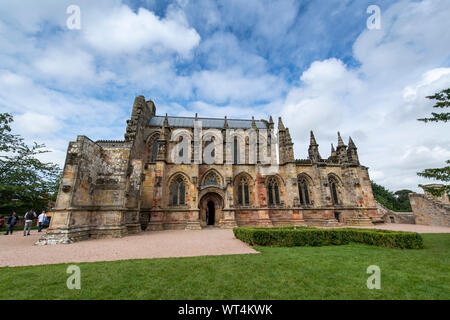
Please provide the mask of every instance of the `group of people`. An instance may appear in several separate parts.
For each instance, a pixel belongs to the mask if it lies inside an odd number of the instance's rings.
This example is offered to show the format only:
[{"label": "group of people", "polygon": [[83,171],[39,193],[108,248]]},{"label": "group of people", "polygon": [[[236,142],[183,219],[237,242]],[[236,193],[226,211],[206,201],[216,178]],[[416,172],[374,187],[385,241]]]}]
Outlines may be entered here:
[{"label": "group of people", "polygon": [[[24,231],[23,229],[24,236],[30,235],[31,228],[33,223],[33,221],[36,217],[38,220],[38,232],[41,232],[44,226],[44,225],[48,224],[48,219],[46,214],[44,210],[39,216],[35,213],[33,209],[30,209],[24,216],[25,221],[24,226]],[[8,218],[7,225],[7,229],[5,234],[7,235],[9,234],[13,234],[15,224],[17,223],[18,219],[16,212],[13,212],[12,216]]]}]

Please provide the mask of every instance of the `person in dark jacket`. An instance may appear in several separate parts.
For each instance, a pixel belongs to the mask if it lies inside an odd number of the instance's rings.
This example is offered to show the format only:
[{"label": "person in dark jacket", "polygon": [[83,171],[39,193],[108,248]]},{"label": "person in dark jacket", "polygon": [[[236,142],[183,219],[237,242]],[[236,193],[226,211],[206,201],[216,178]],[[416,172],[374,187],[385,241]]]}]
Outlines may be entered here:
[{"label": "person in dark jacket", "polygon": [[11,217],[10,216],[7,222],[8,226],[5,235],[8,235],[10,232],[11,236],[13,233],[14,227],[17,221],[16,211],[15,213],[14,211]]}]

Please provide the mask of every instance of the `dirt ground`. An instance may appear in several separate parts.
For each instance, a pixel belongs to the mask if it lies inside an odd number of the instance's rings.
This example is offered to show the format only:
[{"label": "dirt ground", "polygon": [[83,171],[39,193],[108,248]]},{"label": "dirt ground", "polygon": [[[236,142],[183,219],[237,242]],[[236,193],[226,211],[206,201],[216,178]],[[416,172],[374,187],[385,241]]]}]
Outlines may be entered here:
[{"label": "dirt ground", "polygon": [[[156,258],[235,254],[252,254],[258,252],[234,237],[232,230],[228,229],[204,229],[202,230],[170,230],[154,232],[146,232],[117,239],[104,239],[84,241],[66,245],[58,245],[36,246],[34,244],[42,234],[33,229],[30,236],[23,237],[23,232],[17,231],[10,237],[0,233],[0,267],[9,266],[22,266],[63,263],[80,262],[113,261],[118,260]],[[421,233],[450,233],[450,228],[443,227],[401,224],[385,224],[371,227],[361,227],[365,228],[374,228],[391,230],[410,231]]]},{"label": "dirt ground", "polygon": [[0,267],[9,266],[22,266],[79,262],[113,261],[118,260],[173,257],[181,257],[215,255],[244,254],[259,253],[235,237],[231,229],[205,229],[203,230],[170,230],[154,232],[145,232],[120,238],[83,241],[71,244],[38,246],[33,244],[43,235],[32,229],[30,236],[23,237],[23,232],[15,231],[12,236],[0,234]]}]

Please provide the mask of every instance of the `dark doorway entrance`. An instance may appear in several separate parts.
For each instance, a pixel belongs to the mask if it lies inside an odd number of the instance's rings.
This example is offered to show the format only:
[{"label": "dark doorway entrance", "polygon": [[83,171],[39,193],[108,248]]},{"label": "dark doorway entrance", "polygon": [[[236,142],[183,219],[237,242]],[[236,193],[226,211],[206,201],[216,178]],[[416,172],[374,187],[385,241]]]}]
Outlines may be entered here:
[{"label": "dark doorway entrance", "polygon": [[215,205],[213,201],[209,201],[207,204],[206,221],[208,226],[209,225],[214,225],[215,223]]},{"label": "dark doorway entrance", "polygon": [[340,212],[335,212],[334,215],[335,215],[335,219],[339,222],[341,222]]}]

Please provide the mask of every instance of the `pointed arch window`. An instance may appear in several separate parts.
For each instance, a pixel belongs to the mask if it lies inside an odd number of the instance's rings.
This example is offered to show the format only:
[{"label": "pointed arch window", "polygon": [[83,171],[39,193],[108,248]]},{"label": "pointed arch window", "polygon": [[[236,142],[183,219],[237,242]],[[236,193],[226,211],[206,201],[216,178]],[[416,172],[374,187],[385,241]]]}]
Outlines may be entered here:
[{"label": "pointed arch window", "polygon": [[246,206],[250,205],[249,187],[249,183],[247,178],[243,177],[239,180],[237,187],[237,201],[238,205],[242,206]]},{"label": "pointed arch window", "polygon": [[186,185],[184,180],[182,177],[178,177],[175,181],[172,186],[172,205],[177,206],[186,204],[185,203],[185,199]]},{"label": "pointed arch window", "polygon": [[239,142],[237,137],[234,137],[233,146],[233,164],[238,164],[240,161]]},{"label": "pointed arch window", "polygon": [[157,158],[158,150],[158,141],[154,141],[152,147],[151,158],[151,162],[155,162]]},{"label": "pointed arch window", "polygon": [[310,200],[308,187],[308,183],[306,179],[302,177],[298,179],[298,187],[300,203],[302,205],[308,205],[310,204]]},{"label": "pointed arch window", "polygon": [[220,186],[220,179],[216,173],[215,172],[211,172],[207,174],[203,182],[203,185],[206,186]]},{"label": "pointed arch window", "polygon": [[267,187],[268,193],[268,202],[269,206],[280,205],[279,186],[279,184],[276,178],[272,177],[268,179]]},{"label": "pointed arch window", "polygon": [[159,134],[155,134],[150,140],[148,144],[148,151],[149,149],[148,156],[148,161],[151,162],[156,162],[158,152],[159,142],[158,144]]},{"label": "pointed arch window", "polygon": [[338,189],[338,183],[336,179],[332,177],[331,176],[329,180],[330,192],[331,192],[332,202],[334,205],[338,205],[339,204]]}]

